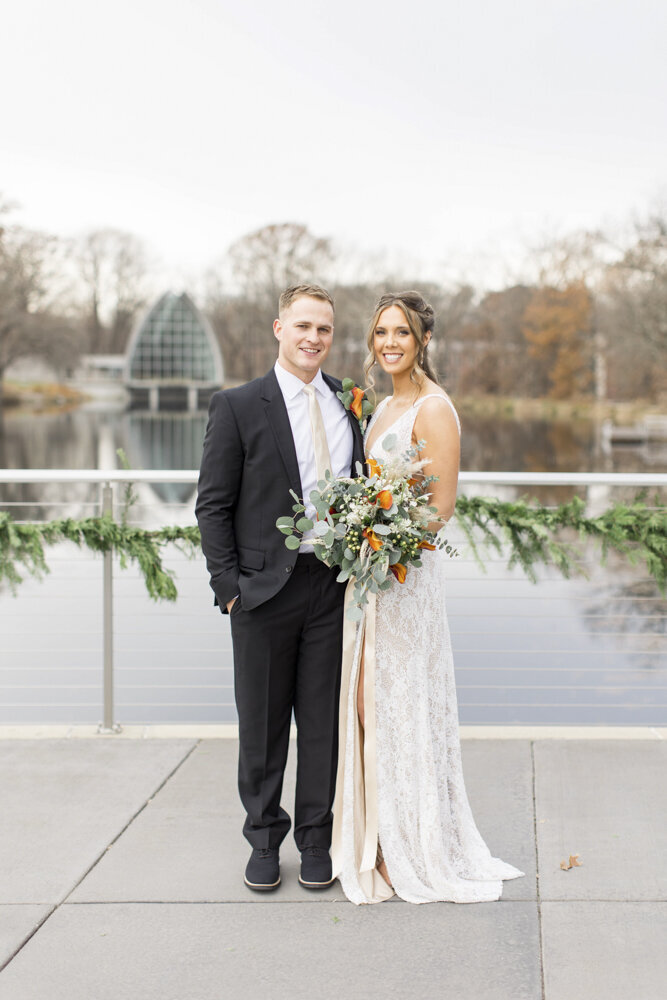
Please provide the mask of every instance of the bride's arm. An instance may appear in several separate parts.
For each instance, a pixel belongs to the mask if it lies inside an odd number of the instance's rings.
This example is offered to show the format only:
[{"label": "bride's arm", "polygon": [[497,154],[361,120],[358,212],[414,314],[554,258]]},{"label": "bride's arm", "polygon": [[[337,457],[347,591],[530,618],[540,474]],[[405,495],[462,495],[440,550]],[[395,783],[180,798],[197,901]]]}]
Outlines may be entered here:
[{"label": "bride's arm", "polygon": [[[435,397],[424,402],[419,408],[414,426],[413,435],[414,441],[425,441],[419,457],[429,461],[424,470],[425,475],[438,477],[436,481],[430,484],[431,504],[436,507],[441,518],[446,522],[453,515],[455,507],[460,455],[460,438],[457,423],[451,408],[446,399]],[[430,530],[437,531],[441,524],[433,521],[429,526]]]}]

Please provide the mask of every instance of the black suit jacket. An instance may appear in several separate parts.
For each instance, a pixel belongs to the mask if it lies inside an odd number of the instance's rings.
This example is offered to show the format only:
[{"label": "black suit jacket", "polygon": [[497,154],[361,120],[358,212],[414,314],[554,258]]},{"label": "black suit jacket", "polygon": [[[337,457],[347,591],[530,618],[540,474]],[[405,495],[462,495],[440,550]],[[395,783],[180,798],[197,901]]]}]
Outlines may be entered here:
[{"label": "black suit jacket", "polygon": [[[288,550],[284,543],[285,536],[276,528],[277,517],[292,514],[291,488],[301,498],[302,492],[297,457],[286,406],[273,368],[268,374],[237,388],[216,392],[211,399],[200,474],[196,510],[205,557],[217,603],[225,614],[227,602],[239,594],[243,610],[251,610],[273,597],[288,581],[299,550]],[[364,462],[362,435],[356,418],[349,412],[354,436],[353,459],[350,474],[355,475],[356,461]],[[342,390],[340,381],[323,374],[326,383],[334,392]]]}]

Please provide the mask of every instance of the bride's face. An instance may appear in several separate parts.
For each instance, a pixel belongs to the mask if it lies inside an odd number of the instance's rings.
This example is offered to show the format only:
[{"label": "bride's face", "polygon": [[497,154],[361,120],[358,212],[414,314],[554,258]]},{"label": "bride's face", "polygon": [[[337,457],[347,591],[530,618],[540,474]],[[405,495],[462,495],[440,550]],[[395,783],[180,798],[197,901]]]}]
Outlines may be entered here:
[{"label": "bride's face", "polygon": [[380,366],[384,371],[393,376],[406,372],[411,372],[415,365],[419,350],[419,346],[409,327],[406,317],[399,305],[391,305],[380,314],[375,330],[373,340],[375,356]]}]

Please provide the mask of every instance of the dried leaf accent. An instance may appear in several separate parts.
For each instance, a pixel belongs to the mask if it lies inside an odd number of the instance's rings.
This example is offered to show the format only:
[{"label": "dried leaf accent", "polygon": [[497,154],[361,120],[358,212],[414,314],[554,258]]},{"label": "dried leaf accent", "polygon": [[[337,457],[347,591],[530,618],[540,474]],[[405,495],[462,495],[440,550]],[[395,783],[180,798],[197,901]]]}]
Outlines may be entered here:
[{"label": "dried leaf accent", "polygon": [[570,869],[574,867],[578,867],[582,866],[582,862],[578,860],[580,856],[578,855],[570,855],[568,861],[561,861],[560,868],[565,871]]}]

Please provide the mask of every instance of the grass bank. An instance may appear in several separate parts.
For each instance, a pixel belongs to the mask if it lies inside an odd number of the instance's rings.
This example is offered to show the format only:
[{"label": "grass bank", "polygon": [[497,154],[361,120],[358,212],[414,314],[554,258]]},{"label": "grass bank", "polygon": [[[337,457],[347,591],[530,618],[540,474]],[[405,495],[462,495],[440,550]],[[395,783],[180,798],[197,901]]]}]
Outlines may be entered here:
[{"label": "grass bank", "polygon": [[514,398],[491,395],[455,396],[456,408],[465,416],[480,416],[503,420],[520,420],[524,419],[568,422],[609,420],[618,425],[634,424],[648,414],[658,414],[667,412],[667,400],[657,403],[645,400],[623,401],[594,400],[585,398],[564,400],[557,400],[546,398]]},{"label": "grass bank", "polygon": [[36,410],[59,408],[71,408],[85,401],[88,397],[83,393],[63,384],[52,382],[38,382],[22,383],[7,381],[2,385],[2,405],[6,408],[22,408]]}]

